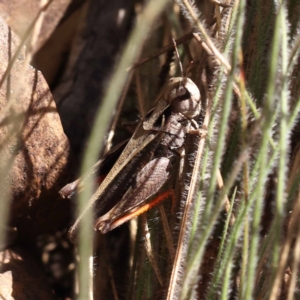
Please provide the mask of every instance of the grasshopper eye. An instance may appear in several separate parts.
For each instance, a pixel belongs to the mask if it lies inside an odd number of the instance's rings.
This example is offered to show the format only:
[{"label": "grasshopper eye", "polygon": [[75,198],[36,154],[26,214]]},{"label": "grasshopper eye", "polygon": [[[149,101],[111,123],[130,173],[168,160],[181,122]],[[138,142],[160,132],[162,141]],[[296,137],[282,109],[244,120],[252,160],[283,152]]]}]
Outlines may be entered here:
[{"label": "grasshopper eye", "polygon": [[187,91],[187,89],[183,86],[179,86],[179,87],[177,91],[177,95],[180,96],[185,95]]}]

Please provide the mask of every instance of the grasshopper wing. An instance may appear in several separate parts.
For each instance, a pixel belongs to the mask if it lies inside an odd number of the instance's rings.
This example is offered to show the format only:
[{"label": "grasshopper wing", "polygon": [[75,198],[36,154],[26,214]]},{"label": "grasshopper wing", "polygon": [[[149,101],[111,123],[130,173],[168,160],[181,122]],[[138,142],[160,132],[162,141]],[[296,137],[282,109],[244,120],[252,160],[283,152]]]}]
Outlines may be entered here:
[{"label": "grasshopper wing", "polygon": [[[158,192],[159,190],[167,180],[169,178],[171,163],[170,159],[163,157],[152,159],[139,173],[138,172],[134,185],[127,190],[120,202],[104,215],[96,220],[94,228],[101,231],[103,233],[105,233],[124,223],[134,216],[140,213],[135,214],[135,212],[139,210],[151,196]],[[146,207],[143,211],[147,211]]]}]

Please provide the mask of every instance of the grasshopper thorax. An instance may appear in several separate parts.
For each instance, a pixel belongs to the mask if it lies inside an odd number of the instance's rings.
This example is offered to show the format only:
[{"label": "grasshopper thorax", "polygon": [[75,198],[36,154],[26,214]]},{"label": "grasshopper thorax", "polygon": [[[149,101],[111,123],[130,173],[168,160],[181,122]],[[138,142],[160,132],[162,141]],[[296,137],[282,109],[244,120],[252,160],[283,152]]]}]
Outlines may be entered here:
[{"label": "grasshopper thorax", "polygon": [[171,78],[164,94],[164,98],[168,101],[173,111],[181,113],[190,119],[195,117],[200,114],[201,107],[200,94],[199,89],[191,79],[187,78],[177,77],[173,77],[175,78]]}]

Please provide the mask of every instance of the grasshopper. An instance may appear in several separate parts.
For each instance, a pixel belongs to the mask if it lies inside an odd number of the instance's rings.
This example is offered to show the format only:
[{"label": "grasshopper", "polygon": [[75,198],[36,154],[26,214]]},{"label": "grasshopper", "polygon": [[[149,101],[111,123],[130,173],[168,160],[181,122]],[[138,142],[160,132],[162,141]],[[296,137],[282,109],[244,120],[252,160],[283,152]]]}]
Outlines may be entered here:
[{"label": "grasshopper", "polygon": [[[180,151],[184,146],[186,134],[192,131],[198,130],[197,124],[194,119],[199,116],[201,108],[200,93],[198,88],[192,80],[186,77],[175,77],[170,79],[160,94],[155,108],[138,125],[133,135],[114,165],[91,198],[85,208],[69,231],[69,237],[72,239],[83,216],[87,210],[93,208],[95,213],[94,229],[106,233],[127,221],[133,217],[147,210],[171,194],[166,193],[155,201],[149,203],[149,198],[157,193],[169,179],[176,157],[180,157]],[[63,197],[67,197],[84,179],[80,179],[63,188],[60,192]]]}]

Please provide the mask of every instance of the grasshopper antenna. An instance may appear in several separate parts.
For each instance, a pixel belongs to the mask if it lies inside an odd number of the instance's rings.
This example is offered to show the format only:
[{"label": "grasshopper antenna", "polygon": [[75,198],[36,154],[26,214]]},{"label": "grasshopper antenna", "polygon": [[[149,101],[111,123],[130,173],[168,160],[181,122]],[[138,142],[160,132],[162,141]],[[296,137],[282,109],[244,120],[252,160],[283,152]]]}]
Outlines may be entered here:
[{"label": "grasshopper antenna", "polygon": [[185,78],[183,73],[183,69],[179,54],[176,42],[172,37],[172,39],[174,46],[177,59],[179,64],[181,75],[183,79]]}]

